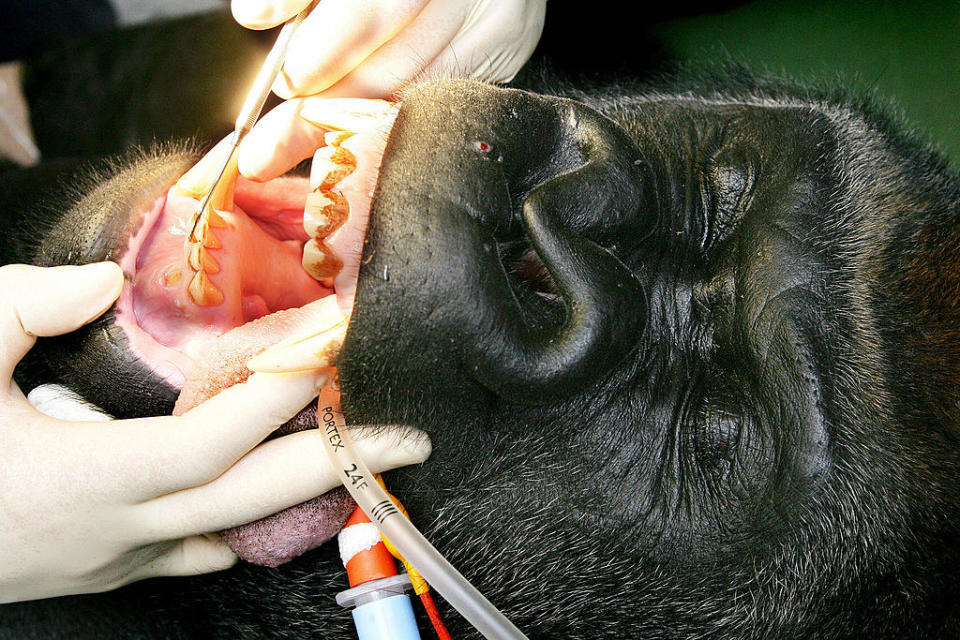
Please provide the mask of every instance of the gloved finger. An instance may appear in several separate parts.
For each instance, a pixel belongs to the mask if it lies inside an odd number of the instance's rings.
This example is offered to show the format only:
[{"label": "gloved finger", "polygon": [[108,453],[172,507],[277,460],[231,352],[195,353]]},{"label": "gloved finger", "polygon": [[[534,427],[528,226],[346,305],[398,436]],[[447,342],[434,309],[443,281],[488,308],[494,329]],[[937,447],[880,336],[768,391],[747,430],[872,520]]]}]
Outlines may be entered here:
[{"label": "gloved finger", "polygon": [[127,583],[154,577],[181,576],[199,575],[227,569],[233,566],[238,560],[237,556],[220,538],[218,534],[203,534],[186,537],[168,544],[169,548],[153,561],[138,566],[126,579]]},{"label": "gloved finger", "polygon": [[204,484],[218,477],[280,425],[286,422],[316,397],[318,388],[329,381],[331,373],[327,370],[292,373],[255,373],[245,382],[228,388],[182,415],[115,422],[101,426],[103,437],[111,440],[117,481],[126,483],[125,496],[128,501],[139,501]]},{"label": "gloved finger", "polygon": [[310,0],[231,0],[231,10],[235,20],[244,27],[257,30],[264,30],[281,24],[300,12],[309,4]]},{"label": "gloved finger", "polygon": [[317,126],[301,118],[300,113],[304,99],[287,100],[270,111],[258,122],[240,144],[238,154],[238,165],[241,175],[251,180],[264,181],[270,180],[286,172],[300,162],[312,156],[316,149],[324,145],[324,136],[328,130]]},{"label": "gloved finger", "polygon": [[325,144],[324,137],[330,130],[346,130],[356,132],[381,126],[384,118],[394,108],[394,104],[381,100],[310,97],[287,101],[270,112],[257,124],[240,145],[238,163],[242,175],[248,178],[262,181],[277,177],[313,155],[316,150]]},{"label": "gloved finger", "polygon": [[[428,0],[324,0],[305,19],[291,40],[283,68],[273,87],[274,92],[284,98],[316,94],[331,86],[360,64],[365,58],[407,26],[427,4]],[[451,4],[456,0],[444,0]]]},{"label": "gloved finger", "polygon": [[123,283],[123,274],[119,266],[109,261],[82,266],[68,266],[45,268],[17,264],[0,267],[0,289],[4,302],[0,311],[0,393],[8,393],[14,367],[35,343],[36,337],[60,335],[76,329],[104,313],[119,296]]},{"label": "gloved finger", "polygon": [[38,411],[52,418],[69,421],[95,421],[100,422],[112,420],[111,416],[101,410],[95,405],[86,401],[72,390],[62,385],[56,384],[45,384],[35,387],[27,396],[27,401]]},{"label": "gloved finger", "polygon": [[442,52],[446,50],[463,25],[468,15],[469,6],[465,3],[433,0],[398,34],[374,51],[355,68],[319,95],[327,97],[353,96],[367,98],[378,98],[391,96],[415,78]]},{"label": "gloved finger", "polygon": [[543,30],[545,15],[545,0],[498,0],[498,2],[484,2],[478,3],[448,47],[425,68],[424,76],[450,75],[467,76],[491,82],[507,82],[512,79],[533,53]]},{"label": "gloved finger", "polygon": [[[324,450],[324,431],[311,429],[268,441],[253,450],[220,477],[208,484],[158,498],[141,506],[150,512],[145,519],[155,524],[149,535],[158,539],[180,537],[203,531],[220,530],[256,520],[317,496],[341,484],[341,472],[330,465]],[[407,427],[386,427],[366,434],[354,429],[357,452],[374,472],[381,472],[401,466],[423,462],[431,453],[430,439],[422,431]]]}]

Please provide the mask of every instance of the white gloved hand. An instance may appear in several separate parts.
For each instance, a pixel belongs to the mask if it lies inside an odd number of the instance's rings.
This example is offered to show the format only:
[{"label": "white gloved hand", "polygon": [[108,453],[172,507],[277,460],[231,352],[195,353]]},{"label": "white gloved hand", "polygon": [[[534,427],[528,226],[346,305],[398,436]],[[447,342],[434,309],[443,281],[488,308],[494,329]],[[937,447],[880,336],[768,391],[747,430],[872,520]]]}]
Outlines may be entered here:
[{"label": "white gloved hand", "polygon": [[[250,522],[323,493],[339,483],[334,471],[327,466],[320,430],[310,430],[258,443],[316,396],[319,374],[254,374],[246,383],[233,386],[181,416],[114,421],[57,420],[34,409],[12,379],[13,369],[39,337],[69,332],[103,313],[119,295],[124,280],[120,268],[111,262],[79,267],[40,268],[21,265],[0,266],[0,409],[0,603],[105,590],[147,577],[200,574],[230,567],[237,559],[218,537],[207,533]],[[423,461],[431,450],[425,435],[412,431],[362,439],[357,442],[375,471]]]},{"label": "white gloved hand", "polygon": [[[283,71],[274,86],[274,92],[284,98],[321,94],[330,97],[388,97],[414,79],[425,77],[470,77],[495,82],[505,82],[511,80],[533,52],[543,29],[546,0],[321,0],[301,25],[291,41]],[[241,25],[254,29],[270,28],[289,19],[309,4],[309,0],[232,0],[233,15]]]}]

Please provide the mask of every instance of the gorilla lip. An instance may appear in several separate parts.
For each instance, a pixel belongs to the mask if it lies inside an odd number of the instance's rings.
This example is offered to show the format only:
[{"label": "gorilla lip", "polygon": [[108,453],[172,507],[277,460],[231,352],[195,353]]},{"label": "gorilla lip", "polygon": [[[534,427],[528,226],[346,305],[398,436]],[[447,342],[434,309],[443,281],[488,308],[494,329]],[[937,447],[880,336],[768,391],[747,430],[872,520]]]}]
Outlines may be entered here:
[{"label": "gorilla lip", "polygon": [[[334,294],[343,313],[352,309],[363,241],[387,135],[397,111],[393,110],[365,132],[331,131],[315,157],[310,179],[287,175],[262,183],[238,178],[227,210],[216,210],[216,218],[201,240],[183,248],[199,199],[179,182],[161,194],[142,215],[143,221],[120,260],[128,281],[117,303],[116,320],[128,336],[131,350],[172,386],[181,388],[197,360],[222,333],[279,310],[299,307]],[[220,294],[216,304],[197,304],[196,281]]]}]

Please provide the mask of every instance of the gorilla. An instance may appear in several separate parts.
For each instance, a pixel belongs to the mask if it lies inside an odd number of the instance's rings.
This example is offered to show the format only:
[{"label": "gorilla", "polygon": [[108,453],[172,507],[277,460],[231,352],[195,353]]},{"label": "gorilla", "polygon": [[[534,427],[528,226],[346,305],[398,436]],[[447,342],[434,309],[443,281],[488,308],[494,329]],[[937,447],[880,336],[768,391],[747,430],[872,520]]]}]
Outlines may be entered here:
[{"label": "gorilla", "polygon": [[[736,69],[687,73],[661,81],[571,82],[545,71],[517,89],[443,78],[408,88],[385,139],[368,211],[358,262],[352,316],[337,363],[348,424],[413,424],[429,432],[435,451],[426,464],[390,472],[389,485],[433,544],[530,638],[953,638],[960,634],[960,392],[960,178],[944,159],[871,101],[843,92],[760,78]],[[114,592],[0,606],[0,638],[164,637],[353,637],[352,623],[332,599],[346,582],[335,550],[328,544],[273,569],[245,563],[218,575],[138,583]],[[3,245],[4,261],[51,265],[112,259],[144,270],[155,259],[129,242],[150,225],[153,202],[170,209],[177,181],[200,155],[194,145],[165,145],[78,173],[62,164],[4,175],[0,212],[13,232]],[[58,380],[118,417],[170,412],[182,383],[161,368],[142,342],[121,308],[81,331],[41,342],[20,374],[24,386]],[[307,193],[296,185],[245,199],[238,185],[237,210],[259,208],[251,233],[278,234],[268,215]],[[472,637],[472,629],[450,609],[445,615],[454,637]],[[170,300],[144,289],[139,298],[161,307]]]}]

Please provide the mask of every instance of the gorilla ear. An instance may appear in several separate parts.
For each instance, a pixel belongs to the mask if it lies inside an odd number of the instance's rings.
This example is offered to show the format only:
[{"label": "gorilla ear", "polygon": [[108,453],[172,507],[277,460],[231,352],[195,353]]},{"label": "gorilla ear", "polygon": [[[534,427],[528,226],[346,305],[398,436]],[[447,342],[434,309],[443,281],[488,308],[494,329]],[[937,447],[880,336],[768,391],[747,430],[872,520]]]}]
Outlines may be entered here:
[{"label": "gorilla ear", "polygon": [[555,283],[565,306],[565,321],[557,328],[537,330],[524,322],[521,310],[500,308],[499,317],[489,319],[487,325],[495,330],[480,333],[484,338],[472,346],[467,358],[479,381],[502,396],[515,401],[536,402],[570,395],[603,378],[639,344],[646,323],[647,307],[643,287],[627,266],[600,242],[612,236],[607,226],[636,225],[643,194],[632,141],[610,134],[611,127],[623,133],[614,123],[603,123],[598,113],[578,120],[577,135],[583,137],[581,148],[588,161],[578,168],[550,178],[533,189],[522,204],[522,222],[527,239]]}]

